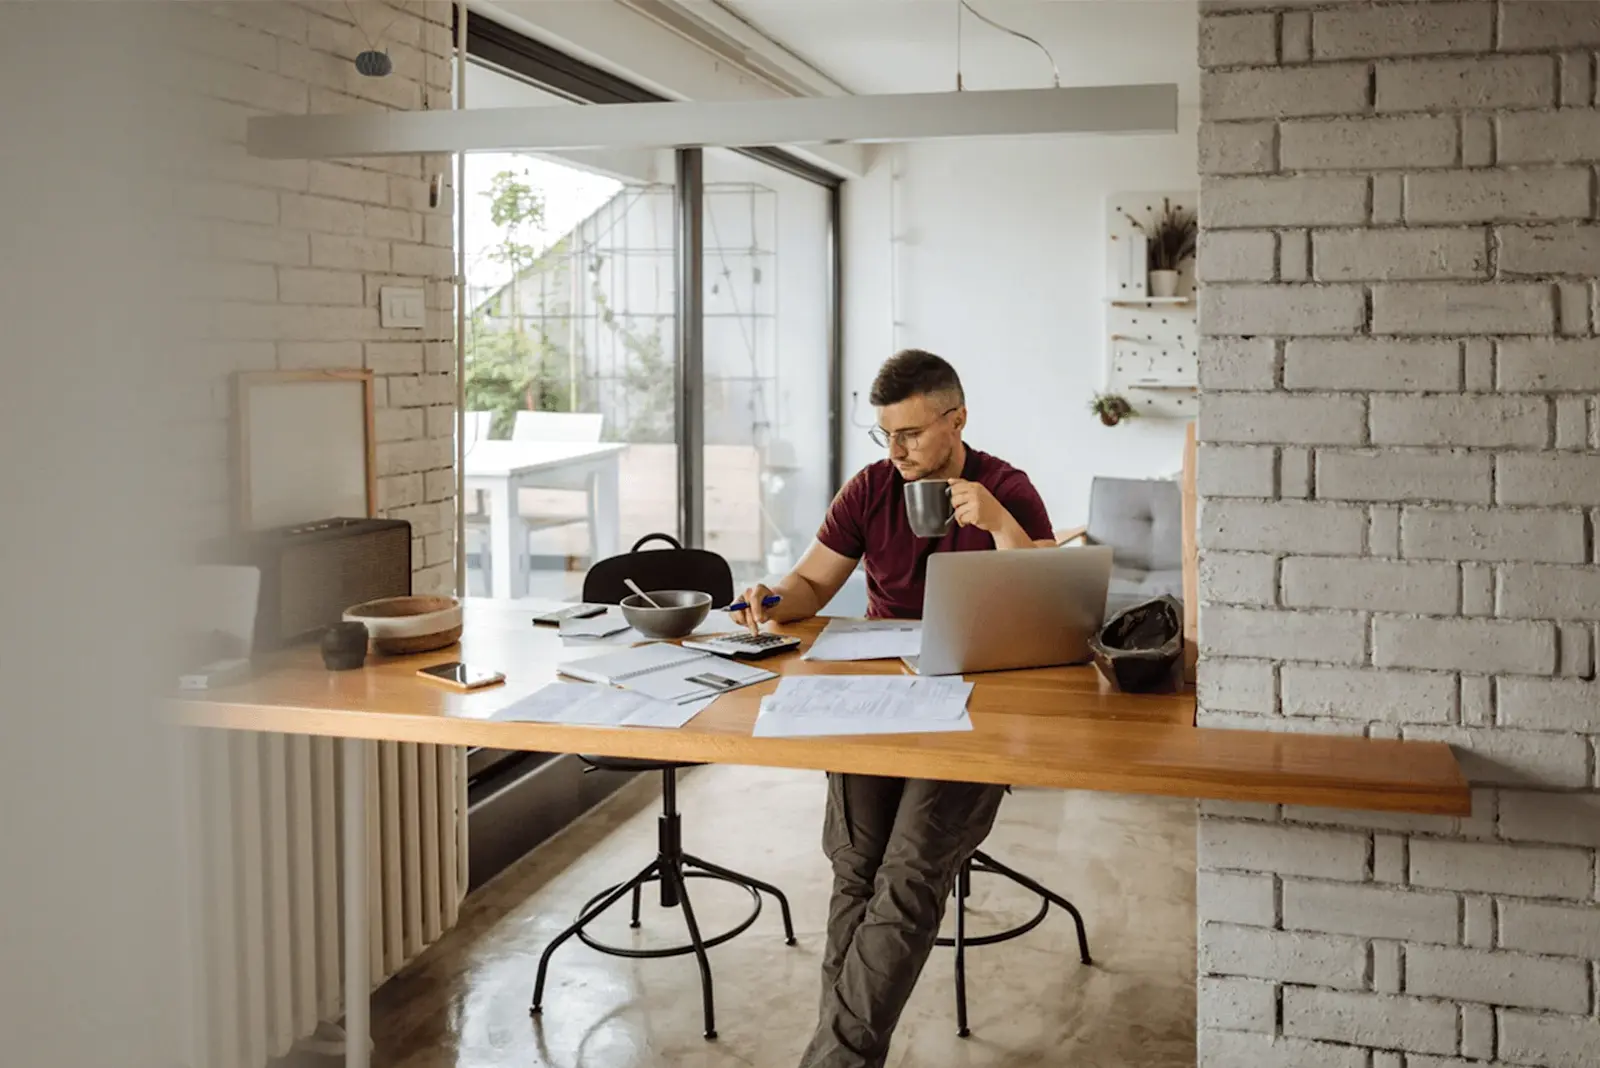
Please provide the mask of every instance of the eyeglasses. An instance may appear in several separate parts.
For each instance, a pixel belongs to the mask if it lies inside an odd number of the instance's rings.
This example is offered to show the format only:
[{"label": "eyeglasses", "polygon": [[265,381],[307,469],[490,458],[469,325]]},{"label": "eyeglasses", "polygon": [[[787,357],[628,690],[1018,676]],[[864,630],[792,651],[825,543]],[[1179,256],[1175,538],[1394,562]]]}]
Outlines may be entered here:
[{"label": "eyeglasses", "polygon": [[868,432],[870,438],[880,447],[887,448],[896,442],[908,450],[916,449],[921,435],[935,423],[959,409],[959,405],[943,412],[932,422],[921,427],[889,432],[878,426],[872,427]]}]

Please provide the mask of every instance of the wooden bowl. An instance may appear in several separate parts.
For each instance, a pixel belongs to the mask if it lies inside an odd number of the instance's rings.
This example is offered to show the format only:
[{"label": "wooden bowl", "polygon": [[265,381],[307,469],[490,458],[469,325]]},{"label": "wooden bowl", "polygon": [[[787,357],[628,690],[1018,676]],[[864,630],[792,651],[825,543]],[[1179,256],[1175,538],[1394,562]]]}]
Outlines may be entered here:
[{"label": "wooden bowl", "polygon": [[363,623],[367,628],[373,650],[381,655],[407,655],[432,651],[453,645],[460,639],[463,629],[463,609],[457,598],[438,596],[406,596],[380,599],[352,606],[343,613],[344,620]]}]

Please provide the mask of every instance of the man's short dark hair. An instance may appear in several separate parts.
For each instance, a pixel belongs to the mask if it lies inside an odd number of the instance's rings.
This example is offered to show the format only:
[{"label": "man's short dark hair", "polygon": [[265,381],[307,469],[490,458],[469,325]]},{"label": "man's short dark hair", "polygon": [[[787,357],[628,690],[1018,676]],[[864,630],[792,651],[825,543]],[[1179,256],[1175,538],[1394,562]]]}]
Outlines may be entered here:
[{"label": "man's short dark hair", "polygon": [[915,396],[941,394],[950,394],[956,404],[964,404],[964,392],[957,372],[946,360],[930,352],[918,349],[906,349],[895,354],[883,364],[873,382],[869,397],[872,406],[879,407],[895,404]]}]

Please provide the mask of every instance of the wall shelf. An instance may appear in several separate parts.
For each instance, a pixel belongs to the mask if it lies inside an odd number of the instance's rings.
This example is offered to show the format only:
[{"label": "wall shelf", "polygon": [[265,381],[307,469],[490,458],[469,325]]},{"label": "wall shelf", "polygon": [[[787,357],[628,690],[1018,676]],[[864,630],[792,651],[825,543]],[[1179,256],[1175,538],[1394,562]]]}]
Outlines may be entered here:
[{"label": "wall shelf", "polygon": [[1165,200],[1180,209],[1192,211],[1197,199],[1193,190],[1162,192],[1142,191],[1111,194],[1106,200],[1107,312],[1106,392],[1124,394],[1140,415],[1156,418],[1191,419],[1196,415],[1198,385],[1197,362],[1198,348],[1193,261],[1184,264],[1179,276],[1177,296],[1155,297],[1148,294],[1147,242],[1135,219],[1144,224],[1160,216]]}]

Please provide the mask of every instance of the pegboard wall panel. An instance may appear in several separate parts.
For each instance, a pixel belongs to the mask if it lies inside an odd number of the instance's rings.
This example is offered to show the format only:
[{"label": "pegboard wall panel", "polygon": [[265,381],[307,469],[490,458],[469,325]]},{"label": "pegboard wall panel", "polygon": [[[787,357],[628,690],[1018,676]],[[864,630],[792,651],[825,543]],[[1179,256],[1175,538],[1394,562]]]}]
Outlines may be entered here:
[{"label": "pegboard wall panel", "polygon": [[1182,266],[1176,298],[1153,298],[1149,296],[1145,237],[1134,220],[1147,226],[1158,218],[1168,200],[1177,208],[1194,212],[1197,198],[1194,190],[1115,193],[1107,198],[1107,367],[1105,392],[1124,395],[1144,417],[1194,418],[1197,408],[1197,331],[1192,260]]}]

